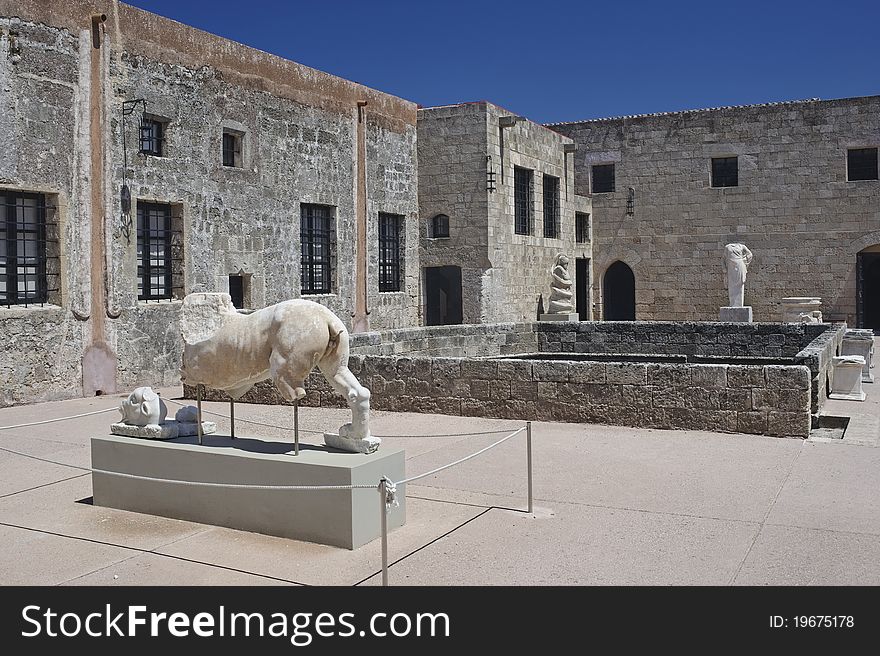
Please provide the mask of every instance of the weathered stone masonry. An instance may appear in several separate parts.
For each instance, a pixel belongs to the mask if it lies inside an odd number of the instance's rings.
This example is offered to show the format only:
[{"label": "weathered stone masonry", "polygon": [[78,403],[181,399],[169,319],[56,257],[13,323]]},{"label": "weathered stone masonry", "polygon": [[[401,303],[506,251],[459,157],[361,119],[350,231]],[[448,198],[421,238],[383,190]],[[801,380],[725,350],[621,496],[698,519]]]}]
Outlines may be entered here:
[{"label": "weathered stone masonry", "polygon": [[[0,188],[45,193],[60,229],[60,291],[46,307],[0,308],[0,327],[10,338],[0,360],[0,405],[77,396],[83,392],[82,359],[100,318],[111,353],[111,381],[99,391],[109,392],[142,384],[177,385],[180,351],[178,300],[146,303],[137,301],[136,232],[125,238],[119,199],[124,177],[131,190],[133,219],[140,201],[168,203],[181,231],[174,237],[184,286],[174,291],[177,299],[192,291],[227,291],[229,274],[249,274],[252,308],[300,296],[300,203],[333,205],[336,239],[333,293],[316,298],[349,323],[354,309],[356,245],[354,234],[358,169],[355,141],[359,102],[365,115],[366,279],[369,319],[374,329],[419,324],[418,216],[416,178],[416,105],[110,0],[53,2],[1,0],[0,5],[0,146]],[[378,212],[403,216],[401,292],[378,293]],[[138,113],[121,121],[122,101],[144,98],[148,114],[166,125],[163,157],[139,155]],[[95,154],[103,166],[104,241],[96,251],[104,262],[94,262],[91,245],[100,237],[91,231],[90,163]],[[224,127],[242,132],[242,167],[221,166],[221,137]],[[107,287],[106,298],[93,298],[94,267]],[[92,15],[107,17],[97,24],[99,52],[93,46]],[[89,130],[97,116],[102,144],[93,140]],[[91,60],[97,56],[99,79],[93,79]],[[90,108],[92,97],[103,98],[103,107]],[[123,166],[123,139],[127,148],[127,168]]]}]

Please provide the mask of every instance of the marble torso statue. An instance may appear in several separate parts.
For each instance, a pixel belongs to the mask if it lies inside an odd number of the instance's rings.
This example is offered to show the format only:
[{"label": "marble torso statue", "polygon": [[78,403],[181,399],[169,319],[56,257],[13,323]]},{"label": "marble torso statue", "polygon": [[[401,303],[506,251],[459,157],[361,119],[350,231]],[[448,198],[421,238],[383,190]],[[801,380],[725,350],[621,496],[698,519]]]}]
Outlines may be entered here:
[{"label": "marble torso statue", "polygon": [[731,243],[724,246],[723,265],[726,276],[729,298],[729,307],[743,307],[744,301],[744,287],[746,279],[747,270],[753,258],[752,252],[742,243]]}]

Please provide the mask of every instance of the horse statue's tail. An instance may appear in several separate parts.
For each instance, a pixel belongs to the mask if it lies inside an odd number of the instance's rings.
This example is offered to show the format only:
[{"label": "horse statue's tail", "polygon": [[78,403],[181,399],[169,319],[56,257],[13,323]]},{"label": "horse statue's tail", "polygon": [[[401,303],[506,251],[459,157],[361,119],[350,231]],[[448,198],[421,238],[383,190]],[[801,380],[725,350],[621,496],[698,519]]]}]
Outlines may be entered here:
[{"label": "horse statue's tail", "polygon": [[327,347],[323,357],[334,356],[339,358],[342,365],[347,366],[349,347],[349,337],[348,332],[345,326],[339,318],[333,314],[331,319],[328,324],[329,337]]}]

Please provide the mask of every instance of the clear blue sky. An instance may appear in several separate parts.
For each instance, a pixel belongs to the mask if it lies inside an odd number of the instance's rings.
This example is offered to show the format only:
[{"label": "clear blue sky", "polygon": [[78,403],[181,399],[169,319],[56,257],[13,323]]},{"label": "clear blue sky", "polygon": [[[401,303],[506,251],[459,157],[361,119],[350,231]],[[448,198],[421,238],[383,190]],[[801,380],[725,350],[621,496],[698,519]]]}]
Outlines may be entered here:
[{"label": "clear blue sky", "polygon": [[608,116],[819,97],[823,99],[880,94],[880,0],[762,0],[558,1],[480,0],[286,0],[129,0],[133,5],[427,106],[485,99],[542,123]]}]

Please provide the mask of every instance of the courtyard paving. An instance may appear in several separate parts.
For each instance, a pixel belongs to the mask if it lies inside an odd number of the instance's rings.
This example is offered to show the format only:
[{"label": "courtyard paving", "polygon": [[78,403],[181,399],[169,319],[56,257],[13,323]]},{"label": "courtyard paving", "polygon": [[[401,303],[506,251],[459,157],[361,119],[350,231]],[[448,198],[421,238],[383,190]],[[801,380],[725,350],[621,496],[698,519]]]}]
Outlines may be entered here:
[{"label": "courtyard paving", "polygon": [[[879,585],[880,574],[880,383],[866,386],[866,403],[830,401],[825,413],[852,417],[844,439],[804,440],[544,422],[534,422],[534,513],[526,513],[525,437],[517,437],[465,463],[407,486],[407,525],[389,534],[392,585]],[[0,430],[0,509],[0,585],[379,585],[380,549],[378,540],[354,551],[89,505],[91,475],[73,466],[89,467],[89,436],[105,434],[117,414],[108,412],[55,423]],[[517,429],[523,422],[375,411],[372,432],[381,435],[424,435]],[[408,477],[463,457],[497,440],[498,435],[453,437],[387,437],[385,445],[405,448]],[[0,427],[118,407],[118,395],[0,409]],[[289,430],[244,423],[248,419],[282,427],[292,424],[291,407],[237,405],[237,434],[292,442]],[[347,410],[301,408],[300,417],[303,430],[334,429],[347,420]],[[226,403],[205,403],[220,432],[228,430]],[[165,399],[180,399],[179,387],[161,390]],[[307,432],[302,441],[318,443],[321,436]]]}]

